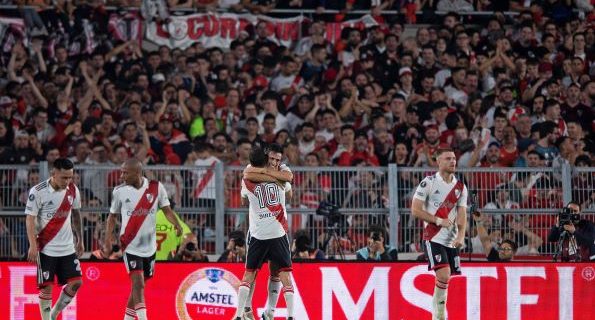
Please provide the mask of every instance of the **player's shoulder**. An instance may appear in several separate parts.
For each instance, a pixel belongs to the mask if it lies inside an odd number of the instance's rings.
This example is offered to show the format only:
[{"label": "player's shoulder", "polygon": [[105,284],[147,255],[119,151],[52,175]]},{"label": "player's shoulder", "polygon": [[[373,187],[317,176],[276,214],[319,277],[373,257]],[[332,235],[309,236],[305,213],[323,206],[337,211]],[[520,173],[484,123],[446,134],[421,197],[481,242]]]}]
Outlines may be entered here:
[{"label": "player's shoulder", "polygon": [[125,183],[121,183],[123,184],[120,184],[114,187],[113,192],[113,194],[116,194],[124,190],[125,190],[127,185]]},{"label": "player's shoulder", "polygon": [[44,180],[46,181],[43,181],[31,188],[31,192],[36,193],[40,192],[47,189],[49,186],[49,180]]},{"label": "player's shoulder", "polygon": [[424,188],[430,184],[434,182],[435,176],[436,175],[429,175],[423,178],[419,185],[419,186],[423,188]]},{"label": "player's shoulder", "polygon": [[280,165],[279,170],[282,171],[287,171],[291,172],[291,170],[288,165],[287,165],[283,163],[283,164]]}]

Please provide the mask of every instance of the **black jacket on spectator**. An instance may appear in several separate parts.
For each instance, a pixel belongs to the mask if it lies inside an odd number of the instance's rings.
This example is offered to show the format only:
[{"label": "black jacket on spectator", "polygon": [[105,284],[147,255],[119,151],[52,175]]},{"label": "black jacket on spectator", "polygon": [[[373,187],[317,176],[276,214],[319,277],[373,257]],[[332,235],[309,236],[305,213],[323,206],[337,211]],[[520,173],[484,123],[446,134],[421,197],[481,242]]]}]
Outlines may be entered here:
[{"label": "black jacket on spectator", "polygon": [[[579,247],[579,253],[582,261],[595,261],[595,225],[591,221],[585,220],[580,220],[578,224],[575,225],[576,231],[575,229],[574,235],[576,239],[577,244]],[[561,233],[561,229],[557,226],[553,226],[550,230],[548,237],[548,242],[556,242],[560,239]]]}]

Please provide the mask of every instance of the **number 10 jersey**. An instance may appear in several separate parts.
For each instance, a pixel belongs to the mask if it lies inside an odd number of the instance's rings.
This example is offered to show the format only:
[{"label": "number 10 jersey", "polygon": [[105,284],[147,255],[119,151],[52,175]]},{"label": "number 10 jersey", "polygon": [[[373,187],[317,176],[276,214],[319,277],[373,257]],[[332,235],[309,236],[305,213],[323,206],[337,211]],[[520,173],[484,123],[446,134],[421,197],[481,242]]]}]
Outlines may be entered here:
[{"label": "number 10 jersey", "polygon": [[287,224],[287,217],[285,201],[285,193],[291,190],[291,184],[287,182],[283,188],[275,183],[254,183],[244,179],[242,181],[241,196],[249,199],[249,228],[250,236],[260,240],[272,239],[281,237],[287,234],[288,227]]}]

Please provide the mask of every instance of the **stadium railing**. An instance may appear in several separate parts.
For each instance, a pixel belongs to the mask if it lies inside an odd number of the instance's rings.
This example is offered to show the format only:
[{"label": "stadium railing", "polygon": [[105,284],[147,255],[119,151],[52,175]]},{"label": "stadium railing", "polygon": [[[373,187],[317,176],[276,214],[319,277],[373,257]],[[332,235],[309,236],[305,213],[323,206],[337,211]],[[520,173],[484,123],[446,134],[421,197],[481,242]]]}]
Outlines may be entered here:
[{"label": "stadium railing", "polygon": [[[329,244],[326,248],[334,254],[340,247],[347,256],[367,244],[367,230],[372,225],[385,226],[388,236],[387,243],[404,253],[417,253],[422,230],[421,221],[411,218],[410,203],[415,189],[423,178],[434,173],[433,168],[419,168],[401,167],[392,164],[386,167],[294,167],[293,198],[287,201],[288,229],[291,237],[297,230],[305,229],[315,245]],[[552,255],[554,249],[547,241],[547,234],[561,208],[571,200],[593,203],[595,168],[573,168],[566,165],[558,168],[459,168],[457,174],[469,187],[469,203],[475,199],[493,229],[511,230],[511,226],[522,226],[540,237],[543,242],[534,255]],[[247,231],[247,209],[240,205],[241,172],[244,168],[218,164],[213,167],[183,166],[147,166],[144,173],[148,178],[157,179],[163,183],[176,211],[198,237],[200,248],[211,254],[223,252],[229,233],[234,230]],[[47,161],[36,165],[28,166],[0,165],[0,258],[18,258],[26,254],[27,242],[24,211],[29,188],[50,176]],[[85,245],[89,251],[98,249],[102,242],[105,217],[108,212],[113,187],[119,184],[119,168],[114,166],[96,165],[77,165],[74,179],[81,192]],[[331,216],[316,214],[321,200],[337,205],[339,214]],[[586,218],[594,221],[595,213],[592,205],[583,212]],[[519,241],[522,246],[528,237],[518,234]],[[330,242],[326,241],[332,233],[338,236]],[[471,237],[475,236],[474,229],[468,227]],[[200,182],[205,177],[210,178],[208,183]]]}]

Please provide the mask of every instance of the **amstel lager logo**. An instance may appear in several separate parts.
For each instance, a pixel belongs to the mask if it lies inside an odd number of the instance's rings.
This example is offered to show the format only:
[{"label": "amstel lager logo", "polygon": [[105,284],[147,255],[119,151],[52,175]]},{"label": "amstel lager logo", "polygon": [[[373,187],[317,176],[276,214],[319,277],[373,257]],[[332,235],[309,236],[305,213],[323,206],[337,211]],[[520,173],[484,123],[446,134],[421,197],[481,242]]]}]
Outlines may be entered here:
[{"label": "amstel lager logo", "polygon": [[176,308],[179,319],[184,320],[199,319],[201,320],[233,318],[237,304],[237,292],[241,281],[232,273],[224,269],[216,268],[204,268],[196,271],[187,276],[179,287],[176,296]]}]

